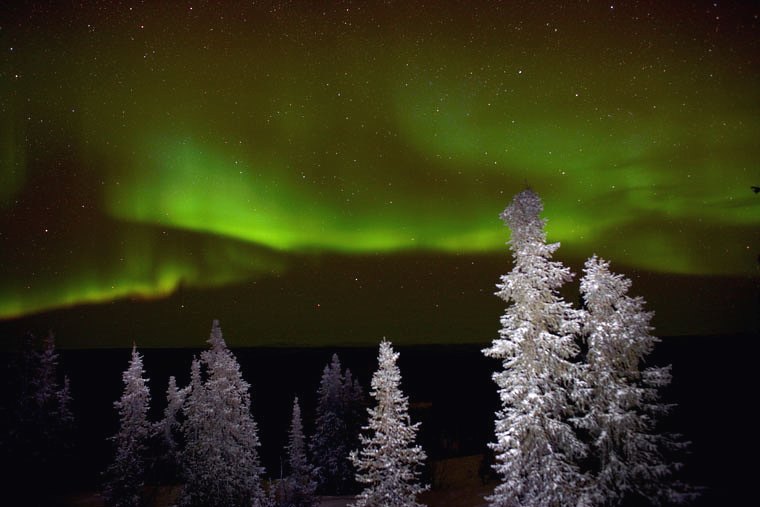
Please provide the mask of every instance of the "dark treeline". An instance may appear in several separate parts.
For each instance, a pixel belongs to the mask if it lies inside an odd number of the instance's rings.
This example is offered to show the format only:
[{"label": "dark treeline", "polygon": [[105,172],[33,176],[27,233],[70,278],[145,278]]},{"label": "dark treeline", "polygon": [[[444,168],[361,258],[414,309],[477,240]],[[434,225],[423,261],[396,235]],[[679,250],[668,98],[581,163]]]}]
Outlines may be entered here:
[{"label": "dark treeline", "polygon": [[[743,466],[743,456],[753,456],[758,445],[753,438],[755,422],[751,415],[755,369],[750,366],[758,336],[665,337],[650,358],[653,364],[673,364],[673,382],[665,393],[665,400],[679,405],[666,422],[692,442],[686,461],[686,474],[690,481],[705,488],[696,505],[736,504],[745,498],[752,468]],[[497,362],[482,356],[479,346],[450,346],[399,347],[404,392],[409,396],[412,419],[422,423],[418,437],[430,460],[488,452],[485,444],[493,440],[493,414],[499,404],[491,378]],[[260,452],[268,477],[279,478],[294,395],[300,398],[306,435],[314,432],[314,414],[320,378],[333,353],[339,354],[342,365],[350,369],[366,391],[376,363],[376,347],[360,348],[233,348],[245,379],[251,384],[252,406],[262,444]],[[130,349],[96,349],[88,350],[59,350],[59,369],[69,377],[75,425],[70,466],[59,473],[62,479],[50,483],[68,490],[98,490],[102,485],[101,473],[113,457],[113,445],[108,439],[118,429],[118,416],[112,405],[122,391],[121,375],[130,360]],[[202,346],[192,349],[142,349],[146,375],[150,379],[152,420],[158,420],[163,409],[168,378],[174,374],[180,387],[188,384],[191,359],[203,350]],[[10,373],[14,370],[4,361],[2,385],[11,389]],[[12,397],[6,388],[2,399],[5,406]],[[5,360],[15,357],[6,349]]]},{"label": "dark treeline", "polygon": [[[452,346],[399,347],[402,353],[398,363],[403,372],[403,388],[410,398],[410,410],[413,420],[422,422],[418,440],[432,459],[482,453],[493,432],[493,414],[498,404],[491,381],[492,361],[482,356],[479,346]],[[262,444],[260,454],[269,476],[278,478],[292,410],[293,396],[299,396],[307,436],[313,432],[318,387],[324,366],[329,363],[333,353],[337,353],[343,366],[351,370],[366,392],[377,361],[377,348],[306,348],[302,349],[258,348],[233,349],[245,378],[251,385],[252,410],[257,423]],[[118,417],[112,405],[122,391],[121,374],[130,359],[130,349],[109,349],[105,350],[61,350],[62,363],[72,379],[73,403],[83,450],[89,457],[82,465],[83,480],[94,479],[93,486],[97,485],[98,475],[112,457],[112,446],[105,440],[118,429]],[[165,394],[169,376],[174,375],[179,386],[187,386],[191,360],[204,349],[140,349],[151,392],[151,420],[158,420],[165,405]]]}]

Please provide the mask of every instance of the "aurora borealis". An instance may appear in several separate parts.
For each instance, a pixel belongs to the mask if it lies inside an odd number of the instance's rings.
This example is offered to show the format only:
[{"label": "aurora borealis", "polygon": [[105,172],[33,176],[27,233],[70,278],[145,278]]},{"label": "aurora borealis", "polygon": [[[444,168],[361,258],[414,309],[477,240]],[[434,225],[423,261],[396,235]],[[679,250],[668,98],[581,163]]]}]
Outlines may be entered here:
[{"label": "aurora borealis", "polygon": [[[731,330],[749,331],[749,324],[733,322],[736,314],[714,316],[712,324],[697,324],[681,305],[708,308],[712,298],[730,299],[736,286],[751,287],[757,284],[760,247],[760,198],[749,187],[760,184],[760,40],[757,2],[357,2],[93,2],[64,7],[52,2],[23,2],[0,11],[0,319],[6,323],[60,309],[74,313],[82,305],[148,299],[159,305],[188,290],[202,312],[204,291],[223,301],[225,290],[245,292],[234,304],[255,316],[263,301],[289,301],[265,291],[293,292],[292,318],[332,299],[349,314],[396,296],[385,276],[437,292],[448,268],[467,269],[487,282],[467,304],[489,298],[498,275],[509,270],[505,228],[497,216],[514,194],[528,184],[544,198],[550,240],[561,241],[560,258],[576,265],[594,252],[612,261],[614,268],[650,281],[644,292],[665,284],[667,331],[676,334],[718,330],[729,320]],[[421,293],[403,300],[410,319],[431,307]],[[338,305],[324,327],[359,329],[343,321]],[[734,312],[757,311],[751,294]],[[455,314],[455,300],[433,292]],[[256,328],[288,341],[287,331]],[[313,331],[328,341],[330,329]],[[321,286],[298,288],[304,280]]]}]

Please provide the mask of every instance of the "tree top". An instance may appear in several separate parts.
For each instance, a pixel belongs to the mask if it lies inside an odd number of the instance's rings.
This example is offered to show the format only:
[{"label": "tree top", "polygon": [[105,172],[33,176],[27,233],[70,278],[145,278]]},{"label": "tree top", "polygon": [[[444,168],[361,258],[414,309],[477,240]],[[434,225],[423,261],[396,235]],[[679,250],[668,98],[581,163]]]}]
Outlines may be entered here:
[{"label": "tree top", "polygon": [[212,327],[209,340],[206,341],[211,345],[213,349],[220,348],[226,348],[226,344],[223,338],[223,336],[219,321],[218,319],[214,319],[212,323]]},{"label": "tree top", "polygon": [[523,224],[532,222],[539,220],[539,216],[543,209],[543,204],[540,197],[532,189],[528,188],[515,195],[509,206],[500,214],[500,218],[513,230]]}]

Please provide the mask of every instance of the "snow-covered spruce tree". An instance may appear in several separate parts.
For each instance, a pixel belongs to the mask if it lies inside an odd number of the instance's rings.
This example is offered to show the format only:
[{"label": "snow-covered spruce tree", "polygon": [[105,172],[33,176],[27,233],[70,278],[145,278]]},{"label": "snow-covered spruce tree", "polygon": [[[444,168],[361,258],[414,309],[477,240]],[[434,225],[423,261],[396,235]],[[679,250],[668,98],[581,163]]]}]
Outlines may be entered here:
[{"label": "snow-covered spruce tree", "polygon": [[64,375],[62,386],[58,379],[59,373],[59,356],[56,350],[54,334],[50,332],[44,340],[42,350],[38,354],[36,371],[32,380],[37,416],[37,427],[39,434],[37,444],[43,449],[35,468],[39,470],[48,463],[50,475],[60,473],[54,468],[62,465],[61,461],[71,450],[69,443],[74,426],[74,418],[71,409],[71,403],[70,384],[68,376]]},{"label": "snow-covered spruce tree", "polygon": [[369,423],[363,429],[371,433],[360,437],[362,448],[351,452],[350,458],[357,470],[356,480],[365,486],[351,505],[355,507],[417,507],[422,505],[416,502],[416,496],[428,488],[419,483],[419,468],[427,457],[422,448],[414,443],[419,423],[411,423],[408,413],[408,399],[400,389],[401,373],[396,363],[399,354],[393,351],[391,343],[383,339],[380,345],[377,370],[374,374],[371,383],[371,395],[376,401],[376,407],[368,409]]},{"label": "snow-covered spruce tree", "polygon": [[279,488],[279,505],[286,507],[310,507],[314,505],[316,500],[315,496],[316,484],[314,467],[309,463],[306,453],[306,446],[298,397],[294,398],[292,417],[287,448],[287,454],[288,476],[281,481]]},{"label": "snow-covered spruce tree", "polygon": [[546,244],[545,220],[539,217],[543,207],[540,196],[528,189],[516,195],[501,217],[511,230],[510,248],[513,255],[513,270],[502,278],[497,295],[510,304],[501,319],[502,328],[490,347],[483,350],[484,355],[502,360],[503,369],[494,373],[493,378],[497,385],[502,407],[496,414],[495,428],[496,442],[489,445],[495,452],[496,463],[493,467],[502,480],[488,500],[493,507],[561,507],[582,505],[586,479],[576,464],[586,451],[568,422],[571,415],[573,392],[578,386],[579,368],[573,361],[578,353],[575,338],[578,328],[578,314],[558,293],[563,284],[572,279],[570,271],[559,262],[550,260],[560,244]]},{"label": "snow-covered spruce tree", "polygon": [[360,445],[360,439],[361,429],[366,421],[366,411],[368,404],[364,391],[359,382],[352,374],[351,370],[346,367],[343,382],[343,404],[344,410],[343,415],[345,422],[347,432],[346,437],[346,445],[348,450],[357,449]]},{"label": "snow-covered spruce tree", "polygon": [[[0,378],[5,386],[0,401],[0,452],[12,466],[5,474],[7,486],[4,490],[4,497],[13,503],[16,497],[30,503],[47,504],[46,496],[59,493],[61,488],[66,486],[71,478],[73,441],[74,419],[71,407],[72,403],[68,376],[61,376],[53,332],[40,341],[32,334],[25,335],[8,357],[7,370],[7,378]],[[48,486],[42,489],[37,486],[41,480]]]},{"label": "snow-covered spruce tree", "polygon": [[363,392],[359,384],[352,376],[348,369],[344,375],[338,355],[333,353],[331,363],[325,366],[318,391],[318,401],[316,411],[315,431],[310,441],[310,449],[313,461],[317,466],[318,489],[323,493],[342,494],[355,489],[354,474],[348,456],[351,449],[358,445],[361,420],[358,413],[364,405]]},{"label": "snow-covered spruce tree", "polygon": [[[72,401],[69,376],[67,374],[63,379],[63,385],[57,391],[55,394],[57,403],[57,419],[61,427],[60,433],[64,438],[68,439],[75,423],[74,415],[71,409]],[[68,449],[68,443],[63,445]]]},{"label": "snow-covered spruce tree", "polygon": [[242,377],[239,364],[224,342],[219,324],[215,319],[210,336],[210,349],[201,353],[201,358],[193,361],[191,371],[191,381],[183,407],[185,419],[181,426],[186,446],[181,454],[185,480],[181,502],[185,506],[225,507],[266,505],[267,501],[262,488],[261,477],[264,471],[260,464],[258,453],[259,442],[257,426],[251,414],[249,385]]},{"label": "snow-covered spruce tree", "polygon": [[343,376],[341,372],[341,365],[337,354],[333,354],[331,363],[325,366],[318,390],[318,400],[316,410],[315,430],[310,442],[310,448],[313,460],[318,467],[318,485],[321,492],[339,493],[351,475],[350,465],[347,459],[349,451],[346,445],[346,425],[343,417],[342,398]]},{"label": "snow-covered spruce tree", "polygon": [[59,357],[56,351],[54,336],[51,331],[43,342],[43,348],[39,356],[39,364],[34,381],[36,388],[37,404],[42,407],[50,420],[45,423],[44,431],[48,432],[47,440],[52,441],[61,438],[63,433],[69,430],[73,424],[73,415],[71,411],[71,402],[69,378],[64,375],[62,387],[58,381],[58,361]]},{"label": "snow-covered spruce tree", "polygon": [[206,400],[208,393],[204,386],[201,371],[201,363],[198,358],[194,358],[191,364],[190,382],[184,398],[182,410],[184,418],[181,428],[182,436],[185,442],[184,448],[180,452],[179,458],[182,475],[186,484],[183,489],[180,504],[186,506],[201,505],[206,495],[210,495],[214,487],[215,477],[206,470],[208,453],[214,444],[212,438],[214,431],[213,426],[214,422],[209,403]]},{"label": "snow-covered spruce tree", "polygon": [[673,481],[673,472],[681,465],[666,461],[669,452],[684,445],[671,435],[657,433],[657,420],[670,408],[659,401],[659,390],[670,383],[670,367],[644,367],[644,362],[658,340],[650,334],[652,313],[644,311],[644,299],[627,295],[632,282],[623,276],[610,271],[608,262],[595,256],[587,260],[581,282],[581,294],[586,306],[582,330],[588,346],[586,373],[588,389],[587,409],[577,423],[589,432],[593,467],[588,496],[594,505],[619,505],[626,500],[646,498],[650,503],[657,504],[684,501],[689,497],[683,485]]},{"label": "snow-covered spruce tree", "polygon": [[179,419],[184,401],[185,391],[178,388],[174,376],[170,376],[166,394],[166,406],[164,410],[163,417],[156,425],[155,434],[154,478],[160,483],[174,483],[180,479],[180,431],[181,425]]},{"label": "snow-covered spruce tree", "polygon": [[133,345],[131,360],[128,367],[122,375],[124,390],[120,399],[113,404],[118,411],[120,423],[118,432],[111,438],[115,442],[116,450],[114,460],[105,473],[107,482],[104,491],[107,504],[114,506],[138,506],[144,503],[142,492],[145,478],[147,445],[153,429],[148,417],[150,395],[143,367],[142,357]]}]

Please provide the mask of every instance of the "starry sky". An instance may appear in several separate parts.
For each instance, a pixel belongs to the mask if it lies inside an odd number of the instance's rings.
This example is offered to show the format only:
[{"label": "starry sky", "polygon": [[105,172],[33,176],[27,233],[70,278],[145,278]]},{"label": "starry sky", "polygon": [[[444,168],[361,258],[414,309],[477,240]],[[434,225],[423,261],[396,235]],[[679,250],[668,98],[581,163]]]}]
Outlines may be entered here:
[{"label": "starry sky", "polygon": [[529,185],[544,198],[549,240],[563,243],[557,256],[579,273],[584,258],[597,253],[635,281],[633,291],[647,298],[663,335],[757,332],[760,237],[760,197],[750,187],[760,184],[760,6],[757,2],[649,1],[614,2],[446,1],[152,2],[98,0],[84,3],[18,2],[0,7],[0,329],[9,334],[24,328],[56,328],[63,346],[124,346],[140,335],[149,346],[200,344],[212,318],[220,318],[241,345],[375,344],[384,334],[402,343],[485,343],[495,335],[502,304],[492,295],[499,275],[509,270],[508,231],[497,217],[514,194]]}]

